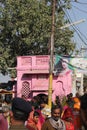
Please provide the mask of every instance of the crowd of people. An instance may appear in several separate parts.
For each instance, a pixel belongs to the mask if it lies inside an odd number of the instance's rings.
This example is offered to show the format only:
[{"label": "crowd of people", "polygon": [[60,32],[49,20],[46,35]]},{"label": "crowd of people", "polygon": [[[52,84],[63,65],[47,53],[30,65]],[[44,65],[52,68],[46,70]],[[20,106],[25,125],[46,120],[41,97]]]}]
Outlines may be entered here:
[{"label": "crowd of people", "polygon": [[71,93],[66,96],[62,97],[62,98],[57,96],[54,103],[53,101],[52,104],[51,111],[48,105],[48,97],[44,95],[43,97],[37,96],[33,97],[31,101],[28,101],[24,95],[23,94],[21,98],[17,97],[13,98],[10,104],[6,103],[3,105],[1,110],[0,111],[0,129],[3,130],[87,130],[87,93],[81,96],[78,93],[74,98],[72,93]]}]

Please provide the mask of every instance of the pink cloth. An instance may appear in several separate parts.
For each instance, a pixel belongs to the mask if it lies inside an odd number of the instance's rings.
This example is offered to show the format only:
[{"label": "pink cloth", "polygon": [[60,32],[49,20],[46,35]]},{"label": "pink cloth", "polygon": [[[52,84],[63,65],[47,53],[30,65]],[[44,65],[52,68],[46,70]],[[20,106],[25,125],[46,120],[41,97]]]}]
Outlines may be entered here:
[{"label": "pink cloth", "polygon": [[42,126],[45,121],[45,119],[42,114],[41,111],[42,110],[37,110],[38,113],[39,111],[40,117],[39,115],[39,119],[41,126]]},{"label": "pink cloth", "polygon": [[8,124],[7,119],[2,115],[4,114],[0,114],[0,130],[8,130]]},{"label": "pink cloth", "polygon": [[74,125],[73,124],[69,122],[65,122],[66,130],[75,130]]},{"label": "pink cloth", "polygon": [[[42,115],[40,110],[34,110],[36,111],[40,114],[38,123],[36,125],[33,121],[33,115],[34,111],[30,112],[29,118],[28,119],[26,127],[27,126],[28,129],[29,127],[29,130],[37,130],[35,129],[40,130],[41,130],[42,124],[43,124],[45,120]],[[34,128],[30,127],[33,125],[34,126],[36,127]],[[31,126],[30,126],[30,125],[31,125]]]}]

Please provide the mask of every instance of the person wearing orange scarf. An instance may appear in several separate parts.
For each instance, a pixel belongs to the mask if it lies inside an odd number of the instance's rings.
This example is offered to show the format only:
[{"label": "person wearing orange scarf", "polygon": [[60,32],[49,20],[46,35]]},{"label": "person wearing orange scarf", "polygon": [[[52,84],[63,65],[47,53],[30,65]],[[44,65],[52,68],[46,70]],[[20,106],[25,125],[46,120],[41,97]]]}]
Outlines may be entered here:
[{"label": "person wearing orange scarf", "polygon": [[29,130],[40,130],[39,116],[40,116],[39,112],[35,111],[34,112],[33,110],[31,115],[33,116],[29,116],[26,126]]}]

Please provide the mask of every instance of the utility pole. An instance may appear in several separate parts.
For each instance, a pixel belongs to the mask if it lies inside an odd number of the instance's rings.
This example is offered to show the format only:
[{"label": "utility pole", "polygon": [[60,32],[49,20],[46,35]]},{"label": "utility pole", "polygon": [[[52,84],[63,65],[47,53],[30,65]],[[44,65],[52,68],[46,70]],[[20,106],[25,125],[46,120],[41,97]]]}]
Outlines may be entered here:
[{"label": "utility pole", "polygon": [[[81,83],[80,90],[79,91],[82,96],[84,92],[83,85],[84,75],[85,74],[81,73]],[[83,46],[81,48],[81,57],[84,58],[84,50],[85,50]]]},{"label": "utility pole", "polygon": [[[51,32],[50,45],[50,57],[49,70],[49,82],[48,95],[48,104],[50,109],[52,105],[52,95],[53,81],[53,66],[54,60],[53,62],[54,56],[54,38],[55,24],[55,12],[56,0],[52,0],[52,27]],[[77,24],[78,24],[85,21],[84,19],[79,21],[78,21],[64,26],[59,29],[63,29],[72,25]]]},{"label": "utility pole", "polygon": [[49,83],[48,96],[48,104],[51,109],[52,103],[52,93],[53,79],[53,65],[54,51],[54,38],[55,24],[55,12],[56,0],[52,0],[52,28],[51,33],[50,46],[50,63],[48,64],[50,64],[49,68],[50,66],[49,71]]},{"label": "utility pole", "polygon": [[60,29],[64,29],[71,26],[82,23],[83,22],[85,22],[85,19],[81,19],[81,20],[68,24],[65,25],[59,28]]}]

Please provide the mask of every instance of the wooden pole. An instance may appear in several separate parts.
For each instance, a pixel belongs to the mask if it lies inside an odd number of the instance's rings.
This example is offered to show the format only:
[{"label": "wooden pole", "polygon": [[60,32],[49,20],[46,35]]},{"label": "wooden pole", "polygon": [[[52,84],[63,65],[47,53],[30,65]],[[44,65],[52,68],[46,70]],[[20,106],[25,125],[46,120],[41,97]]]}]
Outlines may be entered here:
[{"label": "wooden pole", "polygon": [[55,10],[56,0],[53,0],[52,3],[52,27],[51,34],[50,47],[50,62],[49,75],[49,83],[48,96],[48,104],[51,109],[52,103],[52,94],[53,80],[53,64],[54,50],[54,35],[55,25],[54,27],[55,21]]}]

